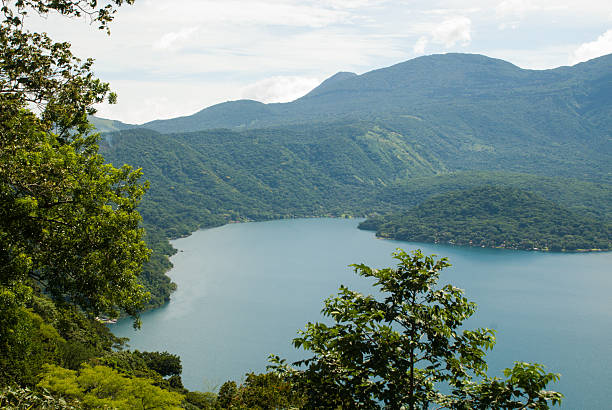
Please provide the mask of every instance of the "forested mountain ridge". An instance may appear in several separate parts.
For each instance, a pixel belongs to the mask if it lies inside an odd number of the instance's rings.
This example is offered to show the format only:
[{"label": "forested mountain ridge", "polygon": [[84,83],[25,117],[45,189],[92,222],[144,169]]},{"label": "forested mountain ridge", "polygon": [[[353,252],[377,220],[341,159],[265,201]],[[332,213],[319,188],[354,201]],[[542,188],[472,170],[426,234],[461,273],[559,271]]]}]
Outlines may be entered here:
[{"label": "forested mountain ridge", "polygon": [[[162,132],[180,132],[219,128],[257,128],[314,121],[348,119],[353,121],[404,115],[420,118],[428,124],[443,127],[451,126],[457,131],[498,140],[534,138],[566,141],[603,138],[602,142],[608,141],[609,134],[599,129],[610,122],[608,115],[612,106],[610,99],[612,56],[605,56],[571,67],[562,67],[550,70],[525,70],[504,61],[479,55],[463,54],[445,54],[421,57],[359,75],[340,73],[332,77],[303,97],[289,103],[265,104],[247,100],[228,102],[212,106],[190,116],[146,123],[142,126]],[[481,122],[496,119],[500,122],[499,127]]]},{"label": "forested mountain ridge", "polygon": [[[471,54],[445,54],[425,56],[359,75],[341,72],[334,75],[303,97],[289,103],[276,103],[266,104],[250,100],[229,101],[206,108],[192,115],[168,120],[155,120],[139,126],[165,133],[198,131],[219,128],[243,129],[321,121],[385,119],[404,115],[419,119],[443,132],[450,126],[458,133],[501,142],[522,141],[556,142],[587,141],[609,147],[609,130],[612,107],[612,54],[572,66],[546,70],[525,70],[502,60]],[[101,131],[117,130],[116,126],[107,127],[99,123]],[[120,127],[133,125],[119,123]]]},{"label": "forested mountain ridge", "polygon": [[607,250],[612,248],[612,224],[592,219],[566,209],[534,193],[513,188],[489,187],[481,187],[476,189],[455,191],[433,196],[424,202],[406,211],[381,217],[370,218],[360,224],[359,229],[376,230],[376,236],[408,241],[446,243],[461,245],[509,248],[513,249],[569,251],[584,250]]}]

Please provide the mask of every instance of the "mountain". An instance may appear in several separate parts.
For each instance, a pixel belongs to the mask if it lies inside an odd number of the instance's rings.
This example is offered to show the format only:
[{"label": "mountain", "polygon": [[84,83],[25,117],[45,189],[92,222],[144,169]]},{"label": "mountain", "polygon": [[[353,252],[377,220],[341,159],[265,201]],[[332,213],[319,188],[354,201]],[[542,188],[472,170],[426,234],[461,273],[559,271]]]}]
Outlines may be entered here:
[{"label": "mountain", "polygon": [[[216,128],[257,128],[316,120],[365,119],[398,115],[411,115],[427,120],[453,124],[467,114],[470,120],[477,113],[483,115],[521,115],[520,121],[536,120],[543,114],[548,118],[568,122],[584,120],[584,124],[572,124],[572,129],[608,121],[607,114],[612,106],[610,99],[612,56],[606,56],[570,67],[562,67],[550,70],[525,70],[504,61],[479,55],[465,54],[446,54],[420,57],[389,67],[357,75],[350,73],[337,73],[305,96],[293,102],[280,104],[264,104],[253,101],[233,101],[207,108],[191,116],[147,123],[143,127],[163,132],[182,132]],[[560,123],[559,132],[566,128]]]},{"label": "mountain", "polygon": [[337,83],[341,82],[345,80],[353,78],[358,77],[358,75],[354,73],[350,72],[338,72],[324,81],[318,86],[306,95],[305,97],[311,96],[315,96],[323,94],[327,92],[333,92],[336,87]]},{"label": "mountain", "polygon": [[387,127],[404,136],[412,136],[427,145],[430,136],[445,141],[462,154],[458,161],[449,156],[449,170],[488,169],[495,164],[501,169],[532,173],[535,168],[544,169],[547,175],[556,175],[560,161],[580,163],[563,169],[563,176],[610,181],[612,174],[608,166],[612,149],[612,54],[573,66],[547,70],[525,70],[504,61],[479,55],[463,54],[446,54],[421,57],[360,75],[352,73],[337,73],[302,98],[289,103],[265,104],[248,100],[228,102],[209,107],[191,116],[145,123],[142,127],[165,133],[177,133],[219,128],[242,130],[298,125],[307,123],[372,122]]},{"label": "mountain", "polygon": [[209,107],[190,116],[186,116],[167,120],[156,120],[143,124],[142,127],[164,133],[197,131],[205,129],[226,128],[235,128],[256,127],[262,117],[272,121],[276,115],[269,105],[259,102],[251,100],[238,100],[219,104]]},{"label": "mountain", "polygon": [[376,230],[376,236],[406,241],[446,243],[484,247],[496,247],[516,249],[569,251],[584,250],[607,250],[612,248],[612,224],[589,218],[569,210],[534,193],[513,188],[487,186],[468,190],[454,191],[434,196],[417,206],[401,213],[368,219],[359,225],[360,229]]},{"label": "mountain", "polygon": [[103,133],[110,132],[119,131],[139,127],[138,125],[128,124],[116,120],[106,119],[94,116],[89,116],[88,119],[94,126],[97,132]]}]

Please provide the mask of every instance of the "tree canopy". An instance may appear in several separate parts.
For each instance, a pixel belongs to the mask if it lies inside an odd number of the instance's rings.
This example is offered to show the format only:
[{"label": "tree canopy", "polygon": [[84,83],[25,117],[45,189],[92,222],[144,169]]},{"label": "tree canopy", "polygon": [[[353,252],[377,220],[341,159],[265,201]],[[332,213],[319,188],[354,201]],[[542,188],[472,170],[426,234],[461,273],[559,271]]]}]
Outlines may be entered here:
[{"label": "tree canopy", "polygon": [[4,16],[0,29],[0,283],[8,293],[18,285],[40,287],[57,301],[76,305],[93,314],[103,313],[116,316],[120,309],[136,316],[148,296],[136,279],[149,252],[142,238],[144,232],[138,227],[141,219],[136,208],[147,186],[138,181],[142,173],[127,166],[116,168],[105,163],[98,151],[97,136],[92,133],[86,116],[95,112],[92,105],[107,100],[113,102],[115,98],[108,85],[95,78],[92,72],[93,59],[82,62],[72,54],[68,43],[55,43],[46,34],[28,32],[24,27],[24,20],[31,11],[44,15],[53,11],[68,16],[87,15],[106,30],[115,10],[125,1],[115,0],[101,7],[96,1],[18,1],[4,2],[1,10]]},{"label": "tree canopy", "polygon": [[341,286],[338,296],[327,298],[322,312],[331,322],[309,323],[298,338],[294,339],[294,345],[313,353],[312,357],[296,362],[297,369],[286,366],[280,358],[273,358],[274,368],[287,376],[306,397],[306,408],[378,408],[384,405],[389,408],[428,408],[479,409],[548,408],[548,403],[559,404],[562,394],[544,390],[548,383],[556,380],[560,375],[544,372],[542,365],[518,362],[505,372],[506,379],[488,378],[485,351],[495,345],[494,331],[487,329],[466,330],[462,325],[476,311],[476,305],[465,298],[462,290],[451,285],[438,286],[440,271],[450,265],[446,258],[436,260],[433,256],[425,256],[418,250],[410,254],[400,250],[393,255],[398,262],[397,268],[374,269],[362,264],[352,266],[359,275],[373,279],[381,298],[362,294]]},{"label": "tree canopy", "polygon": [[359,225],[360,229],[375,229],[377,236],[409,241],[440,242],[464,245],[518,249],[534,249],[558,251],[593,250],[609,250],[612,246],[612,225],[607,221],[586,216],[578,212],[574,212],[535,193],[519,189],[495,186],[483,186],[478,188],[452,191],[432,196],[421,204],[402,212],[379,217],[370,218]]}]

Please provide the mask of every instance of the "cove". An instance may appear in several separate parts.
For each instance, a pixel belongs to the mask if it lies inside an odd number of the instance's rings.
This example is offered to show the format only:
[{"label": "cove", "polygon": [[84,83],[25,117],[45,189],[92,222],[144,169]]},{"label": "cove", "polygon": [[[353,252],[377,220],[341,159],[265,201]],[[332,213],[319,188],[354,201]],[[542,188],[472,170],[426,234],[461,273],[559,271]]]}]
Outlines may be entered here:
[{"label": "cove", "polygon": [[362,263],[379,268],[396,265],[390,255],[397,247],[407,251],[419,248],[425,253],[448,257],[453,266],[442,271],[442,280],[463,288],[468,299],[478,304],[478,312],[467,324],[467,328],[486,327],[497,329],[497,347],[487,355],[490,375],[501,376],[501,370],[517,361],[530,361],[545,364],[548,370],[563,374],[561,381],[549,387],[565,394],[563,409],[609,409],[609,382],[612,376],[612,253],[566,254],[474,248],[402,242],[376,239],[372,232],[355,229],[359,221],[346,219],[297,219],[228,225],[198,232],[172,242],[179,251],[172,259],[174,267],[169,274],[178,285],[169,305],[142,315],[142,330],[134,331],[128,319],[110,327],[116,335],[130,338],[131,349],[172,352],[181,355],[183,366],[183,381],[190,390],[212,391],[230,378],[239,382],[247,371],[264,372],[270,352],[295,361],[305,354],[292,348],[291,340],[307,322],[319,320],[323,299],[335,293],[340,284],[371,294],[371,282],[354,274],[348,264]]}]

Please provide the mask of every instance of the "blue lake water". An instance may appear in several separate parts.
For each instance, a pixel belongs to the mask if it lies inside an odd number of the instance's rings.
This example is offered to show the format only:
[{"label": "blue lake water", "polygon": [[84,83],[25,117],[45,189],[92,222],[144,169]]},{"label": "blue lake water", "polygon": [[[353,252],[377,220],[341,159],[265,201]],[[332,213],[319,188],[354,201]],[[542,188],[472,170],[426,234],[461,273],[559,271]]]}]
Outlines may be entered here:
[{"label": "blue lake water", "polygon": [[183,362],[183,380],[186,387],[194,390],[211,391],[229,379],[240,381],[247,371],[264,372],[268,354],[274,353],[293,361],[306,355],[292,348],[291,341],[307,322],[319,320],[323,299],[335,293],[340,284],[365,292],[371,292],[371,283],[353,273],[348,264],[361,263],[380,268],[396,265],[390,254],[399,247],[407,251],[419,248],[425,253],[448,257],[453,266],[443,271],[442,280],[465,289],[467,298],[478,303],[478,312],[467,324],[468,328],[487,327],[497,329],[497,347],[487,355],[490,375],[501,375],[501,370],[517,361],[530,361],[546,364],[547,370],[562,373],[562,381],[548,387],[565,393],[564,409],[611,409],[610,386],[612,374],[612,253],[565,254],[473,248],[413,243],[376,239],[373,233],[356,229],[358,221],[343,219],[299,219],[256,223],[234,224],[198,232],[173,242],[179,253],[172,258],[174,266],[169,275],[179,285],[170,303],[162,308],[142,315],[142,330],[134,331],[129,320],[111,326],[114,334],[131,338],[130,346],[135,349],[172,352],[180,355]]}]

